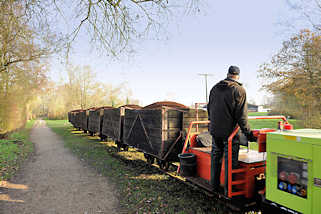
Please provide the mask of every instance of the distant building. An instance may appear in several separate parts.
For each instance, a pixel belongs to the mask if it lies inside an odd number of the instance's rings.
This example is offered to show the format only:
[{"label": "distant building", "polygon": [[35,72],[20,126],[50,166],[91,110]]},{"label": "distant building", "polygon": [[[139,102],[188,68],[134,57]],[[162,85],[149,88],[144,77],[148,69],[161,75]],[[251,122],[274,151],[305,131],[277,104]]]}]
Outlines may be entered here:
[{"label": "distant building", "polygon": [[263,107],[265,106],[261,105],[259,106],[258,107],[258,112],[269,112],[272,110],[269,108],[265,108]]},{"label": "distant building", "polygon": [[259,106],[257,105],[252,104],[248,104],[248,112],[258,112],[259,108]]}]

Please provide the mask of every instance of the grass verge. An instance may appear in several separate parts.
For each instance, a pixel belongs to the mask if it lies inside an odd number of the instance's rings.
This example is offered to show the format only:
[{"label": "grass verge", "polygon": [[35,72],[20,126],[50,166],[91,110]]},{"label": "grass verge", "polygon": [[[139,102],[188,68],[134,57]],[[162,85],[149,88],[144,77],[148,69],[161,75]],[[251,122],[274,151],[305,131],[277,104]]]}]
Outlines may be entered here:
[{"label": "grass verge", "polygon": [[28,156],[34,149],[32,142],[29,139],[30,132],[33,125],[34,121],[29,121],[24,128],[9,135],[8,139],[1,139],[0,142],[0,180],[9,180],[15,173],[19,168],[21,164]]},{"label": "grass verge", "polygon": [[226,213],[225,206],[214,199],[206,195],[202,192],[178,181],[163,173],[153,166],[149,167],[145,161],[142,153],[130,148],[128,152],[117,152],[116,145],[112,142],[99,142],[98,137],[90,137],[86,134],[80,131],[75,131],[71,125],[66,121],[47,121],[48,126],[59,135],[63,137],[65,146],[95,169],[101,174],[108,177],[114,183],[117,190],[120,204],[120,213],[207,213]]}]

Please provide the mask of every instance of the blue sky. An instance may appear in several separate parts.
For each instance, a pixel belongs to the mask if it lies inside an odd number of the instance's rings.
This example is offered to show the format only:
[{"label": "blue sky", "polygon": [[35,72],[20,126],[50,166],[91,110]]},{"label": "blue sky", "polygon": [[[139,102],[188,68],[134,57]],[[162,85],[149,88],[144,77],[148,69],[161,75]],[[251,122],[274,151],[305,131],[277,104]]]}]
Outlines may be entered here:
[{"label": "blue sky", "polygon": [[[72,56],[72,63],[78,65],[90,65],[97,74],[98,80],[116,85],[126,81],[132,90],[134,98],[139,99],[143,105],[162,100],[170,100],[190,105],[194,102],[205,102],[205,89],[204,78],[197,74],[202,73],[208,73],[212,75],[208,80],[208,90],[220,80],[225,78],[229,65],[238,65],[241,70],[241,80],[247,91],[249,101],[254,101],[258,104],[263,101],[263,96],[269,96],[259,90],[261,84],[257,77],[258,66],[264,62],[268,61],[280,48],[287,36],[284,30],[286,26],[279,24],[288,18],[289,12],[286,2],[277,0],[263,1],[249,0],[237,1],[233,0],[219,1],[207,0],[207,4],[198,15],[193,15],[178,19],[173,18],[167,28],[167,34],[163,36],[164,40],[151,39],[140,42],[137,55],[128,61],[127,59],[115,61],[101,57],[95,51],[90,49],[84,37],[80,37],[77,42]],[[54,70],[60,66],[54,66]]]}]

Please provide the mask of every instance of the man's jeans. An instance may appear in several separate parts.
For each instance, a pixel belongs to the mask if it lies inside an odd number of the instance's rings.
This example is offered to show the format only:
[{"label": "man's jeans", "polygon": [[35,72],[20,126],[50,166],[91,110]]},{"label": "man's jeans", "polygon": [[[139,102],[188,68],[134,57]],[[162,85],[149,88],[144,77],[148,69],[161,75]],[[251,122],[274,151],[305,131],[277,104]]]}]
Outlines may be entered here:
[{"label": "man's jeans", "polygon": [[[228,187],[227,182],[228,184],[228,144],[227,139],[213,137],[212,142],[211,163],[211,184],[214,190],[217,191],[220,185],[220,181],[221,167],[223,154],[224,154],[225,166],[225,184],[224,186],[225,194],[227,194]],[[232,169],[237,168],[238,164],[239,143],[238,136],[235,136],[232,142]]]}]

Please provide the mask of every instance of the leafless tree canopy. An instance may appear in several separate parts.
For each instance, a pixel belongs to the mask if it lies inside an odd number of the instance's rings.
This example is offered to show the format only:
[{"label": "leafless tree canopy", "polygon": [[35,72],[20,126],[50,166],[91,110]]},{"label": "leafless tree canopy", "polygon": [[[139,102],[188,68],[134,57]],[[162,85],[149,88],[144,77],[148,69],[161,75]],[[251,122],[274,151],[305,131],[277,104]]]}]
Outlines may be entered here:
[{"label": "leafless tree canopy", "polygon": [[32,17],[35,23],[42,25],[55,32],[59,31],[65,40],[67,49],[72,47],[73,43],[78,37],[81,32],[86,34],[87,39],[97,48],[112,56],[117,56],[127,51],[132,51],[131,46],[134,41],[141,41],[148,35],[157,36],[161,28],[165,27],[171,17],[179,11],[183,11],[190,13],[197,11],[199,4],[199,0],[186,0],[180,1],[158,0],[76,0],[72,1],[58,0],[25,0],[29,13],[29,17]]},{"label": "leafless tree canopy", "polygon": [[[303,28],[309,28],[316,31],[321,31],[321,0],[287,0],[287,3],[294,13],[293,19],[289,20],[287,24],[291,25],[294,29],[299,30],[301,30]],[[299,26],[301,29],[296,29],[296,26]]]},{"label": "leafless tree canopy", "polygon": [[[176,1],[171,2],[160,0],[78,0],[71,1],[59,0],[0,0],[0,7],[1,12],[0,23],[0,27],[3,29],[0,36],[3,44],[1,53],[0,72],[5,70],[8,65],[23,61],[28,61],[47,56],[58,51],[65,50],[68,52],[81,32],[87,41],[91,42],[93,46],[108,55],[115,56],[132,51],[132,45],[134,41],[141,41],[151,32],[153,37],[157,37],[161,28],[165,26],[171,16],[176,12],[184,8],[186,12],[193,12],[199,7],[198,0],[185,0],[180,2]],[[22,52],[16,48],[14,43],[18,37],[32,43],[34,47],[30,52]]]},{"label": "leafless tree canopy", "polygon": [[[92,84],[94,78],[86,67],[81,75],[71,75],[69,84],[56,85],[48,83],[46,57],[67,49],[67,54],[78,38],[83,42],[87,40],[108,55],[118,56],[131,50],[132,43],[137,40],[143,41],[146,35],[158,36],[160,28],[165,25],[171,15],[180,8],[184,8],[190,13],[196,8],[198,0],[173,1],[173,2],[158,0],[75,0],[71,1],[61,0],[0,0],[0,133],[13,130],[23,124],[29,118],[34,109],[39,109],[39,102],[42,102],[42,107],[49,100],[55,106],[50,110],[53,115],[64,117],[65,112],[78,105],[82,108],[109,102],[112,106],[130,100],[130,89],[123,92],[120,88],[116,88],[106,85]],[[52,91],[52,96],[41,99],[36,95],[44,93],[46,95]],[[90,99],[97,95],[105,98],[96,103],[91,103],[91,100],[98,101],[97,97]],[[108,97],[100,96],[102,94],[109,94]],[[122,98],[119,94],[127,95]],[[58,98],[58,94],[64,95]]]}]

